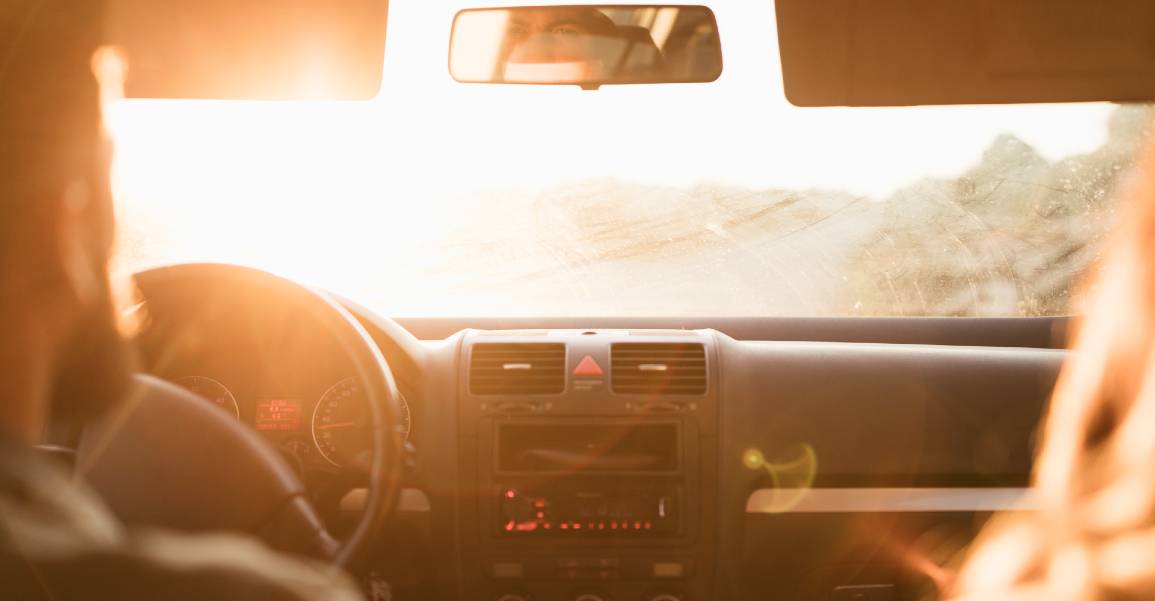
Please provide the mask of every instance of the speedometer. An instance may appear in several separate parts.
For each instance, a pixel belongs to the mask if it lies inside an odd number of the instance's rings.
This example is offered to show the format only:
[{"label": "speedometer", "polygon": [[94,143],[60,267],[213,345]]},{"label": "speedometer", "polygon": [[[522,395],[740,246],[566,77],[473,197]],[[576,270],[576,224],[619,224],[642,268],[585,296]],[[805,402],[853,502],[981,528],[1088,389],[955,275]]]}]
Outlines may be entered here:
[{"label": "speedometer", "polygon": [[[367,401],[355,378],[347,378],[331,386],[321,397],[314,411],[312,421],[312,434],[317,449],[324,458],[335,466],[349,465],[359,457],[367,457],[371,449],[371,424],[368,418]],[[408,438],[410,426],[410,411],[405,399],[399,396],[399,430]]]},{"label": "speedometer", "polygon": [[176,379],[175,383],[195,394],[202,397],[233,416],[239,418],[240,416],[239,406],[232,392],[219,381],[205,376],[187,376]]}]

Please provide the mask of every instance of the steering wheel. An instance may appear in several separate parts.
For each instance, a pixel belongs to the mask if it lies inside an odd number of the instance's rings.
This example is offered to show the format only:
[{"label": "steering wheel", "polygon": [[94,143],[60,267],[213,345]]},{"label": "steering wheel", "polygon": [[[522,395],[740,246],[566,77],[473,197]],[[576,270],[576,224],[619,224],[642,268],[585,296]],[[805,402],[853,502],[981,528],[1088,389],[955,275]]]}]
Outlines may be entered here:
[{"label": "steering wheel", "polygon": [[[352,367],[368,405],[366,413],[371,424],[371,455],[367,464],[365,505],[348,535],[338,541],[328,533],[296,472],[262,435],[184,389],[150,376],[137,376],[135,393],[113,414],[86,427],[77,450],[77,471],[103,498],[115,515],[128,524],[157,526],[186,531],[237,531],[254,535],[278,550],[326,559],[343,568],[355,567],[395,504],[399,489],[403,438],[398,429],[398,394],[390,368],[370,335],[346,309],[325,294],[255,269],[219,264],[184,264],[147,271],[135,276],[145,300],[145,320],[151,304],[177,309],[180,316],[197,315],[204,318],[242,302],[283,311],[292,319],[310,319],[332,338]],[[160,338],[198,333],[188,328],[157,332]]]}]

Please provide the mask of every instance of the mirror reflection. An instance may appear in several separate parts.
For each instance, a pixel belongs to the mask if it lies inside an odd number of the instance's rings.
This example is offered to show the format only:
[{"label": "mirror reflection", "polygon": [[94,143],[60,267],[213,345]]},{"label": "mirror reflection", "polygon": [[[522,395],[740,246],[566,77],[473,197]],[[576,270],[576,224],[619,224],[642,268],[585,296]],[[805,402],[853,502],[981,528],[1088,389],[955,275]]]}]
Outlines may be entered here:
[{"label": "mirror reflection", "polygon": [[600,6],[560,6],[465,10],[455,18],[450,51],[450,69],[455,80],[472,83],[568,84],[592,88],[607,84],[695,82],[713,81],[721,73],[722,63],[718,31],[713,12],[702,6]]}]

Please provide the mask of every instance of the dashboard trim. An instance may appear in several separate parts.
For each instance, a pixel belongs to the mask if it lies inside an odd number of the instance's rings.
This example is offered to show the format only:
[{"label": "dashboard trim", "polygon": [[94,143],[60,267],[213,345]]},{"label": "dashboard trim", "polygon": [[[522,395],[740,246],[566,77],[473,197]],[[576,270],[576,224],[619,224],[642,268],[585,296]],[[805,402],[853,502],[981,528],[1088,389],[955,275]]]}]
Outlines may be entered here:
[{"label": "dashboard trim", "polygon": [[762,488],[751,493],[747,499],[746,514],[821,513],[880,513],[1021,511],[1038,510],[1037,494],[1031,488],[819,488],[811,489],[789,488]]}]

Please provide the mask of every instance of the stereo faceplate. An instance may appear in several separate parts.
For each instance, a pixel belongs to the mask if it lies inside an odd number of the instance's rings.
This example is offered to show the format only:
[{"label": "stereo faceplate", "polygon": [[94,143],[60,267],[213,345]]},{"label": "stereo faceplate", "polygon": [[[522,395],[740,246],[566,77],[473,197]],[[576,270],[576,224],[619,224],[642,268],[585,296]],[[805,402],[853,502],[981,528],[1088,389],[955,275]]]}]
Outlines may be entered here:
[{"label": "stereo faceplate", "polygon": [[499,490],[496,532],[499,536],[523,538],[527,537],[590,538],[598,537],[633,538],[677,535],[680,530],[681,488],[674,482],[660,479],[618,478],[584,479],[578,482],[565,480],[544,484],[509,482]]}]

